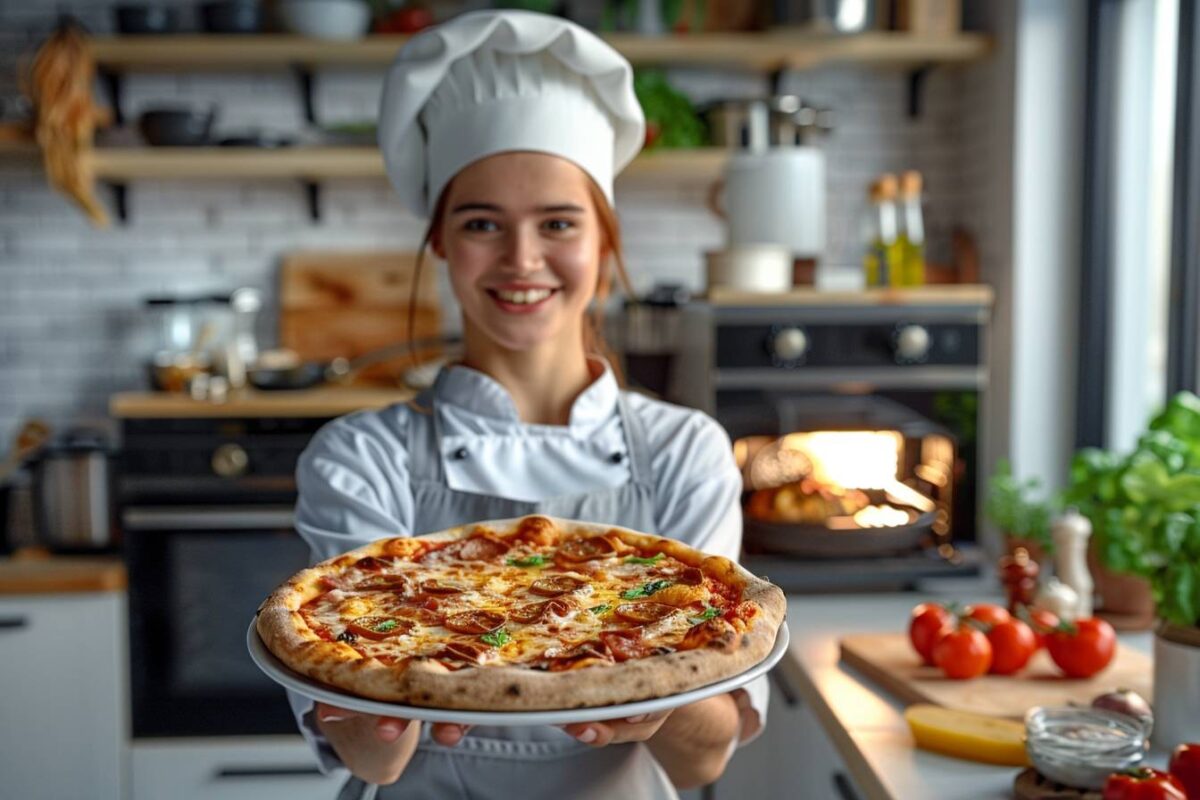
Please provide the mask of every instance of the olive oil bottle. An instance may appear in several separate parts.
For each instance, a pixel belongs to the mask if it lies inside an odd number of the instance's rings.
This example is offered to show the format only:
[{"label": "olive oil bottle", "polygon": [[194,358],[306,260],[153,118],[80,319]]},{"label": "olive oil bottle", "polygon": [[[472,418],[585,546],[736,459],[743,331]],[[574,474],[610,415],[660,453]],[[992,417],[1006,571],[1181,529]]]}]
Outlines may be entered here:
[{"label": "olive oil bottle", "polygon": [[905,171],[901,177],[899,187],[899,226],[898,237],[900,253],[900,264],[895,276],[894,285],[905,286],[921,286],[925,284],[925,236],[921,204],[922,184],[922,175],[915,171]]},{"label": "olive oil bottle", "polygon": [[902,262],[901,245],[898,236],[897,210],[896,201],[898,190],[896,176],[886,173],[870,185],[870,207],[864,259],[865,280],[868,287],[883,287],[897,285]]}]

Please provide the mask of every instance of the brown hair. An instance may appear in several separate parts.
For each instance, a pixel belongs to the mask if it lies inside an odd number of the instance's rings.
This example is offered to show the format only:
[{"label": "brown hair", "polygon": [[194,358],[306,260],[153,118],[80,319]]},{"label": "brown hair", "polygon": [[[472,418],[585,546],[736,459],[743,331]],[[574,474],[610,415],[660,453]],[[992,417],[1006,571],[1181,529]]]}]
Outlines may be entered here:
[{"label": "brown hair", "polygon": [[[599,355],[608,362],[620,384],[624,386],[624,376],[618,360],[604,338],[604,305],[611,291],[612,271],[607,263],[601,263],[594,297],[590,313],[583,318],[583,340],[585,353]],[[635,297],[623,257],[620,225],[615,211],[598,185],[588,175],[588,191],[597,215],[602,236],[601,245],[601,256],[614,264],[618,280],[629,298]],[[410,292],[407,327],[409,340],[413,340],[415,333],[416,288],[419,284],[425,257],[436,229],[441,225],[451,184],[446,185],[435,207],[418,252],[414,277]],[[409,355],[415,360],[416,352],[412,348]]]}]

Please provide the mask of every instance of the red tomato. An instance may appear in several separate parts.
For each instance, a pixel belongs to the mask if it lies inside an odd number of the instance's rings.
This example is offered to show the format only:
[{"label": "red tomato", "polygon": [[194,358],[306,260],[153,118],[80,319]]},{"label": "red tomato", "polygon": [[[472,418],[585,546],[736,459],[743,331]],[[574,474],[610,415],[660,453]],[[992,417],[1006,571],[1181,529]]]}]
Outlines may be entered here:
[{"label": "red tomato", "polygon": [[1004,608],[997,605],[984,603],[971,606],[967,616],[987,625],[995,625],[1011,619],[1010,613]]},{"label": "red tomato", "polygon": [[1051,657],[1066,676],[1076,678],[1087,678],[1099,672],[1111,662],[1116,650],[1115,632],[1110,624],[1100,618],[1085,618],[1061,625],[1047,636],[1046,646]]},{"label": "red tomato", "polygon": [[1025,666],[1038,647],[1037,638],[1030,627],[1018,619],[1010,618],[1009,620],[995,624],[986,635],[993,651],[992,663],[989,671],[994,674],[1009,675],[1018,671]]},{"label": "red tomato", "polygon": [[1170,774],[1146,767],[1141,767],[1112,774],[1108,777],[1103,790],[1103,800],[1188,800],[1182,784]]},{"label": "red tomato", "polygon": [[1169,771],[1183,786],[1189,798],[1200,798],[1200,743],[1186,743],[1178,746],[1173,753],[1169,765]]},{"label": "red tomato", "polygon": [[934,603],[922,603],[914,608],[910,618],[909,633],[910,641],[926,665],[933,665],[933,649],[940,637],[951,630],[954,622],[954,615],[941,605]]},{"label": "red tomato", "polygon": [[934,648],[934,661],[947,677],[955,679],[968,679],[984,674],[989,669],[992,659],[992,648],[987,638],[983,633],[966,623],[940,637]]},{"label": "red tomato", "polygon": [[1044,647],[1048,633],[1060,624],[1059,618],[1051,612],[1043,609],[1029,609],[1028,611],[1030,620],[1032,621],[1031,626],[1037,639],[1037,645],[1039,648]]}]

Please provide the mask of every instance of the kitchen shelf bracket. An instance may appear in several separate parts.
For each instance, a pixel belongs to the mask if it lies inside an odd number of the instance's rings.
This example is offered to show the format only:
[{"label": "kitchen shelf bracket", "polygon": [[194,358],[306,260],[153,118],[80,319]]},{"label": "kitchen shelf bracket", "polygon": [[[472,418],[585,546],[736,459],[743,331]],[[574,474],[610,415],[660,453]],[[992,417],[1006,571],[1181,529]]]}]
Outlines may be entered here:
[{"label": "kitchen shelf bracket", "polygon": [[927,76],[934,69],[932,64],[924,64],[909,71],[908,80],[908,110],[910,119],[918,119],[921,114],[923,95]]},{"label": "kitchen shelf bracket", "polygon": [[128,220],[128,186],[125,182],[105,181],[106,185],[108,185],[112,192],[115,215],[117,221],[121,224],[125,224]]},{"label": "kitchen shelf bracket", "polygon": [[313,70],[309,66],[302,64],[293,64],[292,68],[298,80],[300,87],[305,119],[310,124],[316,125]]},{"label": "kitchen shelf bracket", "polygon": [[304,180],[303,185],[305,190],[310,220],[314,222],[319,222],[321,218],[320,185],[318,182],[311,180]]},{"label": "kitchen shelf bracket", "polygon": [[122,102],[124,85],[123,74],[117,70],[101,67],[96,71],[110,98],[114,124],[118,126],[124,124],[123,106]]}]

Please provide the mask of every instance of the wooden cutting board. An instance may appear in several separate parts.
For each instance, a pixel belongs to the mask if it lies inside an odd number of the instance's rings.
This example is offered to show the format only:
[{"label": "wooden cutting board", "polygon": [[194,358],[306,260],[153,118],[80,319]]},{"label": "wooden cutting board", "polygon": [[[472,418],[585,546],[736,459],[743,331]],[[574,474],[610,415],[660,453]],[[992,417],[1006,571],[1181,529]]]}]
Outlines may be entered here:
[{"label": "wooden cutting board", "polygon": [[[416,252],[401,251],[326,252],[296,252],[285,257],[280,272],[280,345],[296,351],[304,361],[326,362],[338,357],[352,358],[409,339],[408,321],[409,301],[416,274]],[[441,305],[438,296],[435,259],[427,257],[416,287],[415,338],[421,339],[441,336]],[[365,370],[362,383],[388,383],[407,363],[407,357],[400,357]]]},{"label": "wooden cutting board", "polygon": [[1149,700],[1152,696],[1152,661],[1148,656],[1119,645],[1113,660],[1105,670],[1089,679],[1072,679],[1062,676],[1045,651],[1040,650],[1017,676],[984,676],[968,680],[954,680],[944,677],[939,669],[921,664],[905,633],[852,634],[840,640],[840,658],[906,704],[921,702],[935,704],[954,709],[1019,719],[1033,706],[1059,706],[1071,703],[1087,705],[1095,696],[1119,687],[1131,689]]}]

